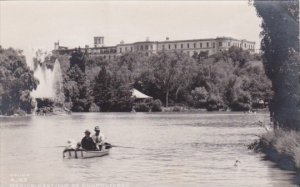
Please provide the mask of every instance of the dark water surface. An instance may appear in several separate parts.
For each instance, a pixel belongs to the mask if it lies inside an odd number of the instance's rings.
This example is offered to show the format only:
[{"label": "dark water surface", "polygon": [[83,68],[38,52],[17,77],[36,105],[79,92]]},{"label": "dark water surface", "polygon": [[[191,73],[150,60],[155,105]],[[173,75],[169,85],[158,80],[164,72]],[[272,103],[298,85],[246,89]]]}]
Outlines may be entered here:
[{"label": "dark water surface", "polygon": [[[226,186],[251,186],[256,187],[281,186],[293,186],[291,182],[293,177],[292,173],[278,169],[270,162],[262,160],[262,156],[246,149],[246,145],[257,138],[254,134],[263,134],[263,129],[253,124],[259,120],[268,122],[268,114],[218,113],[90,113],[80,113],[71,115],[55,116],[37,116],[12,118],[6,117],[1,118],[0,130],[1,152],[0,150],[1,186],[7,186],[11,184],[63,184],[67,183],[80,184],[91,184],[123,186]],[[108,156],[89,159],[67,160],[62,158],[62,147],[57,147],[65,144],[68,139],[80,140],[85,129],[93,130],[94,125],[99,125],[111,144],[132,147],[134,148],[122,148],[114,147]],[[236,160],[240,161],[239,166],[234,166]]]}]

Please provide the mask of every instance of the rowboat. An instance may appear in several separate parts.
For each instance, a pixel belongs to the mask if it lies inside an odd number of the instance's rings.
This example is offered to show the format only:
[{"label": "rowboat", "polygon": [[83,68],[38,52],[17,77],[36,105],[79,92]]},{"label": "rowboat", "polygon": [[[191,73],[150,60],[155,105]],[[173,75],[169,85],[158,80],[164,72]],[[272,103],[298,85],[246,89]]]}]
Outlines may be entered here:
[{"label": "rowboat", "polygon": [[103,148],[101,151],[88,151],[81,149],[65,149],[63,152],[63,158],[72,159],[80,159],[97,157],[101,157],[109,154],[110,148],[104,147]]}]

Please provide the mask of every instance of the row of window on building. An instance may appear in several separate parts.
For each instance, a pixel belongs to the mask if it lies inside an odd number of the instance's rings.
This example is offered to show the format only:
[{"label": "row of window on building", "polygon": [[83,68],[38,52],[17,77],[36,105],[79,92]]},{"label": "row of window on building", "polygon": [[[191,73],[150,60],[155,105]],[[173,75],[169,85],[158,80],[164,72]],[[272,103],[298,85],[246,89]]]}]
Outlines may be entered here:
[{"label": "row of window on building", "polygon": [[93,49],[88,49],[88,53],[93,54],[103,54],[116,53],[116,48],[95,48]]},{"label": "row of window on building", "polygon": [[[172,45],[170,44],[163,44],[161,45],[161,49],[183,49],[198,48],[210,48],[210,42],[205,42],[207,43],[198,43],[200,45],[197,45],[197,43],[190,44],[191,43],[186,43],[185,46],[182,42],[181,44],[176,43]],[[215,43],[213,43],[213,47],[215,47]]]},{"label": "row of window on building", "polygon": [[[135,51],[146,50],[153,50],[153,45],[137,45],[133,47],[133,46],[120,47],[119,50],[120,53],[125,52],[131,51],[131,53],[134,49]],[[124,52],[123,50],[124,48]]]},{"label": "row of window on building", "polygon": [[[248,44],[247,46],[247,43],[244,43],[244,47],[242,43],[233,43],[233,46],[239,47],[242,48],[242,47],[246,49],[247,48],[251,50],[254,50],[254,45],[252,44]],[[230,46],[230,42],[228,42],[228,46]]]},{"label": "row of window on building", "polygon": [[[213,47],[211,48],[216,48],[215,42],[214,44],[213,42],[211,46],[209,41],[205,43],[198,43],[198,46],[197,43],[192,43],[194,44],[187,43],[186,45],[182,44],[172,44],[174,45],[169,44],[165,45],[163,44],[161,48],[164,49],[186,49],[195,48],[193,49],[200,48],[208,48]],[[242,47],[242,43],[234,43],[228,42],[227,45],[227,47],[235,46]],[[254,49],[254,45],[248,44],[247,46],[247,43],[244,43],[244,48],[253,49]],[[226,46],[222,44],[226,42],[219,42],[219,47],[226,47]]]},{"label": "row of window on building", "polygon": [[[199,42],[201,43],[190,43],[182,44],[184,43],[166,44],[158,44],[160,45],[158,49],[164,50],[179,49],[187,49],[206,48],[216,48],[215,42],[212,43],[208,42],[204,42],[206,43]],[[141,51],[148,50],[153,50],[153,45],[137,45],[135,46],[124,46],[119,48],[119,53],[128,52],[138,51],[143,50]],[[218,45],[219,47],[228,47],[235,46],[243,48],[247,48],[251,50],[254,50],[254,45],[252,44],[247,43],[233,42],[227,42],[227,46],[226,46],[226,42],[219,42]],[[89,49],[89,53],[94,54],[103,54],[116,53],[118,49],[114,48],[108,48],[110,49],[104,48],[100,48],[98,49]]]}]

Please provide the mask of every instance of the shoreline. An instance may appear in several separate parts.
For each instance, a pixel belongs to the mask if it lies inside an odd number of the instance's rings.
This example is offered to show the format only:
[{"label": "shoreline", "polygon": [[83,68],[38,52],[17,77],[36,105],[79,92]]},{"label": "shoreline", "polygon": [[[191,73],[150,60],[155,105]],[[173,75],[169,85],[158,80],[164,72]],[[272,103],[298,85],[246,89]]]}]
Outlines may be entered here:
[{"label": "shoreline", "polygon": [[191,109],[177,110],[173,110],[173,107],[167,107],[169,108],[164,107],[161,112],[150,112],[152,111],[146,112],[133,112],[135,111],[127,112],[72,112],[69,114],[63,113],[65,112],[59,113],[50,113],[43,115],[38,115],[33,113],[29,114],[19,115],[20,114],[6,115],[0,115],[0,118],[15,118],[22,117],[41,116],[46,116],[65,115],[70,115],[78,113],[241,113],[248,114],[265,113],[270,111],[267,109],[263,109],[255,110],[255,112],[241,111],[221,111],[223,110],[215,111],[208,111],[205,109]]},{"label": "shoreline", "polygon": [[268,132],[264,134],[257,140],[255,140],[252,144],[248,145],[248,149],[254,150],[256,152],[260,152],[264,154],[265,159],[273,162],[281,169],[289,171],[295,171],[295,176],[293,182],[298,185],[300,184],[300,135],[295,131],[285,131],[280,129],[276,129],[276,130]]}]

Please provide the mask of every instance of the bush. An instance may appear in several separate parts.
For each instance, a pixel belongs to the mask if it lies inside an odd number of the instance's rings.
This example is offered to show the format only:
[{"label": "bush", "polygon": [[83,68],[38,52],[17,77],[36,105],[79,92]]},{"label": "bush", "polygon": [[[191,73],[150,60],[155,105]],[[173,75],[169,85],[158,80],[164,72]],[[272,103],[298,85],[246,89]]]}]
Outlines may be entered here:
[{"label": "bush", "polygon": [[173,112],[179,112],[183,110],[183,107],[179,106],[174,106],[172,109]]},{"label": "bush", "polygon": [[196,108],[204,108],[206,107],[207,97],[208,99],[208,94],[207,90],[203,87],[196,87],[195,89],[191,91],[192,101],[191,99],[192,105]]},{"label": "bush", "polygon": [[251,95],[247,92],[242,92],[238,97],[238,98],[234,100],[231,106],[231,109],[234,111],[247,111],[251,110]]},{"label": "bush", "polygon": [[110,107],[109,110],[111,112],[131,112],[133,108],[134,103],[134,99],[131,97],[131,93],[129,89],[127,87],[123,87],[123,89],[115,90],[114,93],[109,100]]},{"label": "bush", "polygon": [[162,110],[162,102],[158,99],[157,99],[153,101],[151,109],[152,112],[161,112]]},{"label": "bush", "polygon": [[134,108],[136,112],[149,112],[150,110],[150,108],[148,104],[144,103],[139,103],[137,104],[136,104]]},{"label": "bush", "polygon": [[45,106],[47,107],[38,108],[36,111],[36,114],[39,115],[46,115],[54,113],[53,112],[53,107],[49,107]]},{"label": "bush", "polygon": [[210,95],[207,100],[207,105],[206,107],[207,111],[218,111],[221,107],[222,109],[222,102],[221,98],[215,95]]},{"label": "bush", "polygon": [[36,98],[37,103],[37,107],[36,114],[41,115],[45,115],[51,113],[53,113],[54,103],[55,102],[51,99],[47,98]]},{"label": "bush", "polygon": [[100,112],[100,107],[94,103],[92,103],[89,109],[89,112]]},{"label": "bush", "polygon": [[252,148],[257,151],[259,151],[264,152],[267,156],[267,158],[277,163],[281,168],[291,170],[299,170],[300,168],[300,136],[298,132],[292,130],[288,131],[280,129],[275,129],[274,131],[270,131],[265,134],[263,134],[258,142],[254,143]]},{"label": "bush", "polygon": [[19,116],[26,116],[27,112],[21,109],[19,109],[15,111],[14,114],[14,115]]}]

